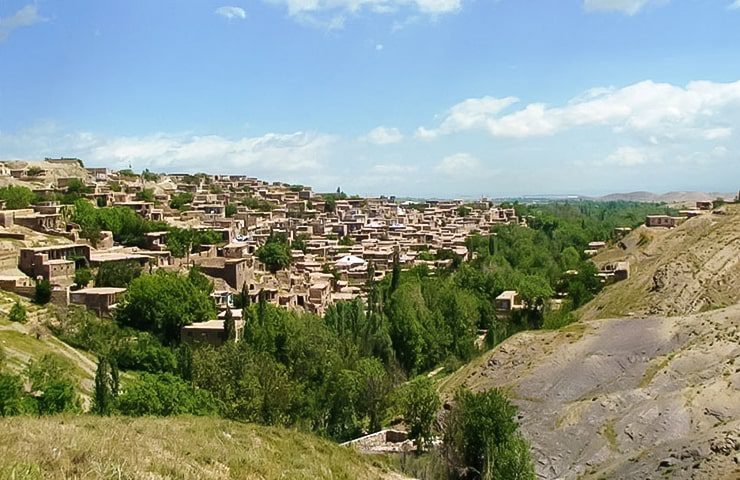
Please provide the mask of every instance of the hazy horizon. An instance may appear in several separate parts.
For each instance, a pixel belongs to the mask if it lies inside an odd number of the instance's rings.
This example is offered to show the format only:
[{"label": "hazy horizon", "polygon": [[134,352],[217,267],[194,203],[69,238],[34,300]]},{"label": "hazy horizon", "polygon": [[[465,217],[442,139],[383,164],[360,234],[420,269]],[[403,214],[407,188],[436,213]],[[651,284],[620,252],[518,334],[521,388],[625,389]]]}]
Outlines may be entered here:
[{"label": "hazy horizon", "polygon": [[108,3],[77,0],[65,2],[3,0],[0,11],[0,158],[26,160],[65,156],[82,158],[86,165],[166,172],[242,173],[268,180],[311,185],[315,190],[409,197],[504,197],[551,194],[597,196],[618,192],[737,192],[740,171],[740,0],[573,0],[566,2],[501,0],[492,2],[460,0],[296,0]]}]

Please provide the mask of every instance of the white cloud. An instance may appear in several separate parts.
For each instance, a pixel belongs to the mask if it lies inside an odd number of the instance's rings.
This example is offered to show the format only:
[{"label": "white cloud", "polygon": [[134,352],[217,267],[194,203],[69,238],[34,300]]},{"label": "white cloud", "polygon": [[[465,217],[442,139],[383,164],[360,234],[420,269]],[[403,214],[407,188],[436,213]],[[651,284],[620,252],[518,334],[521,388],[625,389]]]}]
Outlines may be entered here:
[{"label": "white cloud", "polygon": [[40,16],[35,5],[26,5],[14,14],[4,18],[0,18],[0,42],[4,41],[16,29],[29,26],[45,21],[46,19]]},{"label": "white cloud", "polygon": [[669,0],[584,0],[583,4],[585,9],[588,11],[611,11],[620,12],[629,15],[634,15],[647,6],[652,5],[658,5],[666,3]]},{"label": "white cloud", "polygon": [[246,11],[242,8],[234,6],[223,6],[216,9],[214,13],[218,15],[222,16],[230,20],[235,19],[246,19]]},{"label": "white cloud", "polygon": [[287,9],[288,15],[303,23],[313,26],[331,29],[342,28],[347,16],[368,12],[376,14],[389,14],[403,11],[412,15],[419,14],[434,17],[459,11],[462,7],[462,0],[263,0],[269,3],[279,5]]},{"label": "white cloud", "polygon": [[472,155],[465,153],[458,153],[446,157],[438,164],[434,168],[435,171],[442,174],[455,177],[465,177],[474,175],[480,166],[480,161]]},{"label": "white cloud", "polygon": [[377,52],[378,51],[382,51],[384,49],[384,45],[382,44],[376,44],[375,48]]},{"label": "white cloud", "polygon": [[232,139],[217,135],[195,136],[197,135],[159,133],[145,136],[107,137],[87,132],[77,133],[63,133],[53,125],[44,125],[14,134],[0,133],[0,150],[10,158],[38,159],[47,156],[77,156],[90,165],[103,165],[113,168],[124,168],[130,164],[137,170],[147,168],[157,171],[207,171],[211,173],[230,173],[239,172],[265,178],[286,179],[298,176],[305,178],[326,173],[328,158],[337,139],[332,135],[302,132],[290,133],[268,133],[261,136]]},{"label": "white cloud", "polygon": [[360,137],[360,141],[380,145],[387,145],[401,142],[403,139],[403,134],[396,128],[391,128],[380,126],[371,130],[364,136]]},{"label": "white cloud", "polygon": [[382,175],[389,175],[406,174],[416,172],[418,169],[418,167],[411,165],[389,164],[376,164],[371,168],[371,172]]},{"label": "white cloud", "polygon": [[726,7],[730,10],[733,10],[740,9],[740,0],[735,0],[734,2],[727,6],[729,7]]},{"label": "white cloud", "polygon": [[616,133],[631,132],[643,135],[655,143],[663,141],[674,141],[686,136],[708,139],[725,138],[733,133],[728,126],[737,121],[737,112],[740,105],[740,81],[729,83],[718,83],[706,81],[691,82],[685,87],[649,81],[644,81],[618,89],[612,88],[591,89],[561,106],[549,106],[543,103],[533,103],[525,105],[510,113],[502,112],[518,102],[516,98],[510,97],[499,99],[488,97],[468,99],[452,107],[436,129],[420,127],[416,136],[429,139],[440,135],[475,129],[483,130],[496,137],[524,138],[528,137],[550,135],[578,127],[610,127]]},{"label": "white cloud", "polygon": [[633,147],[626,146],[628,147],[621,147],[611,154],[602,162],[597,162],[597,165],[613,165],[621,167],[632,167],[645,164],[651,161],[651,156],[646,151]]}]

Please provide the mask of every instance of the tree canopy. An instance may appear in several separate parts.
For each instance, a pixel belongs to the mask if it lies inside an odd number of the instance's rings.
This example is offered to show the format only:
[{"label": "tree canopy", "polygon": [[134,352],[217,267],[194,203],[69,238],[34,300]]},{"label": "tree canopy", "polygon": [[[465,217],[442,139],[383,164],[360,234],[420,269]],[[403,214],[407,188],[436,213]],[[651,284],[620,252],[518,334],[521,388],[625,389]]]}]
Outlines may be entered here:
[{"label": "tree canopy", "polygon": [[158,270],[153,274],[144,274],[131,282],[115,315],[116,320],[123,325],[156,333],[165,343],[175,343],[179,341],[180,330],[183,326],[215,318],[215,306],[209,294],[187,276]]}]

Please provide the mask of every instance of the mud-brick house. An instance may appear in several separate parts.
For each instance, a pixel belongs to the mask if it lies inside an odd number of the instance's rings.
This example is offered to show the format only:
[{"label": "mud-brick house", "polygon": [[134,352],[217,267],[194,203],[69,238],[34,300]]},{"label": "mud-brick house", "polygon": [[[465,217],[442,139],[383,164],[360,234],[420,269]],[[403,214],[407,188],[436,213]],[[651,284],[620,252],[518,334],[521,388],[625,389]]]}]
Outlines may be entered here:
[{"label": "mud-brick house", "polygon": [[[223,345],[226,341],[224,329],[224,319],[215,319],[204,322],[200,322],[182,327],[180,336],[181,342],[190,345],[205,344],[215,346]],[[233,310],[235,318],[236,335],[235,342],[242,338],[244,329],[244,322],[240,319],[236,319],[237,311],[240,316],[240,310]]]},{"label": "mud-brick house", "polygon": [[501,294],[495,298],[495,307],[498,312],[511,312],[515,310],[521,310],[524,306],[519,296],[518,292],[513,290],[501,292]]},{"label": "mud-brick house", "polygon": [[126,290],[125,288],[101,287],[92,287],[70,292],[69,300],[69,304],[85,306],[88,309],[94,311],[100,316],[108,316],[119,301],[121,297]]},{"label": "mud-brick house", "polygon": [[31,277],[36,278],[40,277],[52,283],[71,283],[76,267],[76,262],[84,260],[84,264],[90,262],[91,246],[83,244],[61,245],[20,249],[19,262],[19,269]]},{"label": "mud-brick house", "polygon": [[646,218],[645,225],[648,227],[662,227],[671,228],[675,227],[682,222],[686,218],[682,217],[674,217],[666,215],[648,215]]}]

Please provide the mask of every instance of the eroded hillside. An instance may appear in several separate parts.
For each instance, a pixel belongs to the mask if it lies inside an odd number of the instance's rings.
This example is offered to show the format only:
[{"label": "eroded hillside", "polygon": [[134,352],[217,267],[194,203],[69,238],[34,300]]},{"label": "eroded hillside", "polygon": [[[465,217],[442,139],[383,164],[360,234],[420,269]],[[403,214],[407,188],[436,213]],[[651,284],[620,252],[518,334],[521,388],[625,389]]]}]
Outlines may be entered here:
[{"label": "eroded hillside", "polygon": [[736,304],[740,299],[740,205],[728,205],[722,209],[725,213],[720,215],[708,213],[688,220],[672,230],[640,227],[623,240],[621,246],[616,246],[596,256],[595,263],[602,264],[622,260],[630,261],[631,273],[629,279],[607,287],[591,302],[581,309],[581,319],[608,318],[638,314],[683,315]]},{"label": "eroded hillside", "polygon": [[653,478],[668,475],[672,478],[739,478],[740,418],[740,370],[737,363],[740,352],[740,305],[719,310],[682,317],[651,316],[583,322],[555,332],[527,332],[516,335],[485,356],[446,379],[440,387],[448,399],[458,386],[464,385],[477,391],[498,387],[507,388],[519,407],[522,429],[531,442],[538,473],[544,478]]}]

